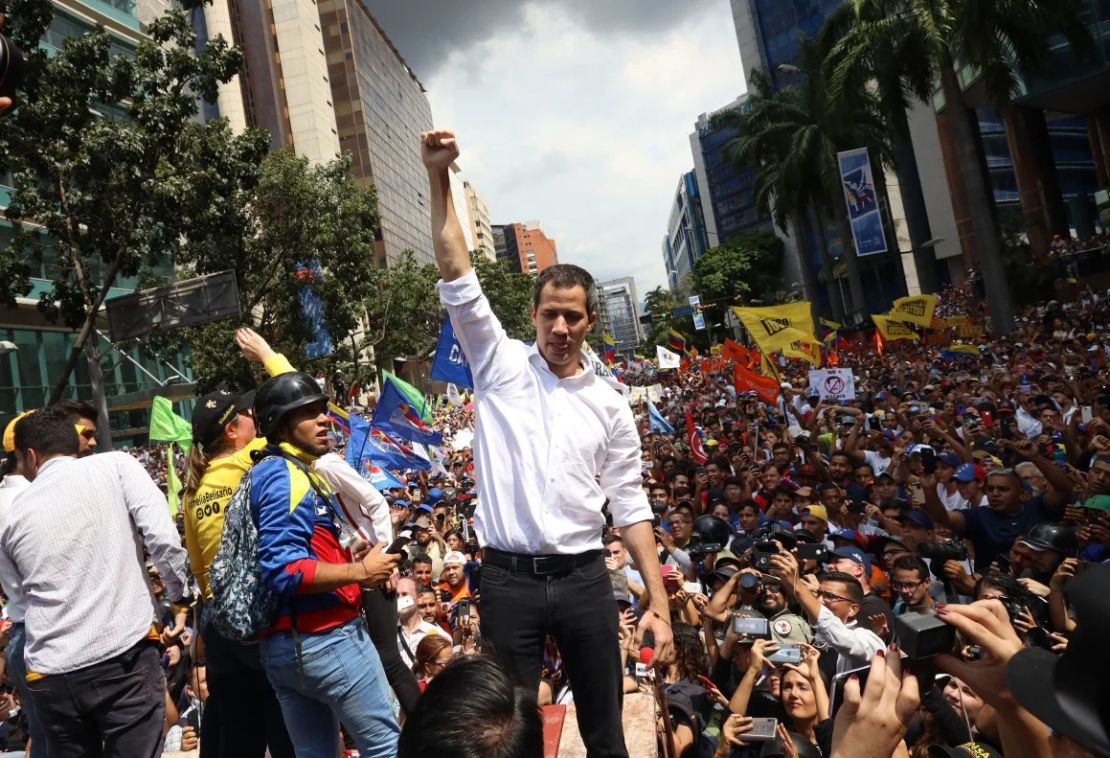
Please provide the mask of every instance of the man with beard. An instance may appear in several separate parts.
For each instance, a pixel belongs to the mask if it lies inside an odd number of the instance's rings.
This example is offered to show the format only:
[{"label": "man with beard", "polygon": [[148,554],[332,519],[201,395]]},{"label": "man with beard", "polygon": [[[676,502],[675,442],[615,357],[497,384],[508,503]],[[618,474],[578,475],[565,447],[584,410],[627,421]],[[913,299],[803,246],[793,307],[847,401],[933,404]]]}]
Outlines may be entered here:
[{"label": "man with beard", "polygon": [[791,611],[785,597],[780,578],[770,574],[764,574],[762,578],[762,592],[759,599],[758,608],[768,619],[772,636],[775,641],[781,644],[811,643],[813,638],[812,627],[800,616]]}]

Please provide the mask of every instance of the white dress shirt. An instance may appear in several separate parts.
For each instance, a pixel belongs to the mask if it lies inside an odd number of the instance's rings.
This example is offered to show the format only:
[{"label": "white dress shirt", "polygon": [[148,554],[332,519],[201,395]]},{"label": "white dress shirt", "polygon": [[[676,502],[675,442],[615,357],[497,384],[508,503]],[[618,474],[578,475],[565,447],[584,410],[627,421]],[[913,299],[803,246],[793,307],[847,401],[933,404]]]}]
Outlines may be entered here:
[{"label": "white dress shirt", "polygon": [[439,281],[437,288],[474,377],[477,423],[473,445],[479,505],[473,521],[481,543],[501,550],[529,554],[573,554],[601,548],[601,532],[605,522],[601,509],[607,498],[615,526],[625,526],[653,518],[642,486],[640,440],[630,406],[619,393],[587,369],[562,380],[554,374],[536,347],[508,338],[482,292],[474,270],[452,282]]},{"label": "white dress shirt", "polygon": [[14,588],[17,600],[26,603],[26,662],[28,670],[45,675],[69,672],[120,655],[147,636],[160,611],[150,587],[143,559],[144,545],[159,572],[169,599],[178,600],[186,593],[187,554],[168,511],[167,500],[138,461],[123,452],[110,452],[80,458],[62,457],[45,461],[29,486],[16,498],[0,530],[0,576],[4,576],[4,589]]},{"label": "white dress shirt", "polygon": [[382,542],[388,543],[392,541],[393,533],[388,503],[377,489],[373,486],[342,458],[334,453],[328,453],[313,462],[313,468],[331,487],[337,495],[349,523],[363,539],[372,545]]},{"label": "white dress shirt", "polygon": [[421,619],[415,629],[411,633],[402,621],[398,626],[398,645],[402,658],[410,669],[415,662],[413,658],[420,643],[427,635],[440,636],[449,642],[453,642],[451,638],[443,629],[436,625],[425,621]]},{"label": "white dress shirt", "polygon": [[[21,475],[9,474],[0,481],[0,532],[8,518],[8,513],[16,496],[29,486],[29,481]],[[12,579],[6,572],[0,572],[0,586],[8,600],[4,609],[6,617],[15,623],[22,623],[25,615],[25,601],[18,588],[12,588],[6,584]]]},{"label": "white dress shirt", "polygon": [[836,664],[836,673],[838,674],[868,665],[877,652],[886,648],[882,640],[871,631],[858,625],[856,621],[848,623],[843,622],[822,604],[815,628],[815,641],[823,644],[838,653]]}]

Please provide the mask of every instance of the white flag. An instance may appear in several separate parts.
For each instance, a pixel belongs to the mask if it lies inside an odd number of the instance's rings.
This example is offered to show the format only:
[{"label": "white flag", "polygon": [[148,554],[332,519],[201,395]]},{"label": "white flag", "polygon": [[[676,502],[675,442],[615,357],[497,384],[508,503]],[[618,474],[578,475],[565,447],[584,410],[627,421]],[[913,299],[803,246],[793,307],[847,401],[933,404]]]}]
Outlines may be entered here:
[{"label": "white flag", "polygon": [[680,365],[680,356],[676,353],[669,350],[661,346],[657,346],[657,358],[660,369],[677,369]]},{"label": "white flag", "polygon": [[455,407],[459,407],[463,404],[457,387],[452,383],[447,385],[446,397],[450,404]]}]

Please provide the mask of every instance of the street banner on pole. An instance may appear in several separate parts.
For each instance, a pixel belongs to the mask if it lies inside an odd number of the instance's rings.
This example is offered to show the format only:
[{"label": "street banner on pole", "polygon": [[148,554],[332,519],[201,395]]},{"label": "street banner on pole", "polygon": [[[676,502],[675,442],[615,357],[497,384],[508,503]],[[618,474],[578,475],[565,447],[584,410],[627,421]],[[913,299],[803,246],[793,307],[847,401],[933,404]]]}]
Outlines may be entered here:
[{"label": "street banner on pole", "polygon": [[887,245],[870,161],[866,147],[838,152],[838,161],[850,224],[858,255],[863,256],[887,252]]}]

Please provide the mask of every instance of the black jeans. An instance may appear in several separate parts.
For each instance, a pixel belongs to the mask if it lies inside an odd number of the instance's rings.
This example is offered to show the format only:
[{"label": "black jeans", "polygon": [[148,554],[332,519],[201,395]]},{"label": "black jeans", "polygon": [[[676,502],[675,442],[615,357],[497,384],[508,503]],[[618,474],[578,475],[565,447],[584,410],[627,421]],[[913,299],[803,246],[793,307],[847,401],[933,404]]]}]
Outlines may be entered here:
[{"label": "black jeans", "polygon": [[617,608],[610,579],[603,559],[600,555],[596,560],[572,572],[555,575],[537,576],[492,565],[483,565],[481,583],[481,630],[484,650],[510,663],[523,685],[533,691],[538,689],[546,634],[555,637],[573,691],[579,729],[590,758],[627,758],[621,714],[623,686],[618,640]]},{"label": "black jeans", "polygon": [[371,590],[363,589],[361,593],[367,630],[380,658],[388,682],[405,714],[412,714],[420,695],[419,687],[414,674],[401,657],[398,639],[398,630],[399,624],[396,603],[380,589],[376,588]]},{"label": "black jeans", "polygon": [[117,656],[72,672],[48,675],[26,684],[46,736],[47,751],[50,758],[143,758],[161,755],[165,714],[165,681],[157,642],[144,641]]},{"label": "black jeans", "polygon": [[276,695],[261,665],[259,643],[240,643],[225,638],[209,625],[204,625],[201,632],[205,647],[206,678],[209,693],[204,709],[200,732],[200,749],[205,758],[263,758],[268,745],[272,758],[292,758],[295,754]]}]

